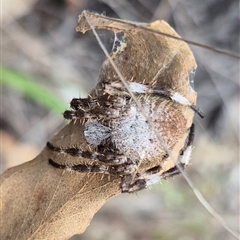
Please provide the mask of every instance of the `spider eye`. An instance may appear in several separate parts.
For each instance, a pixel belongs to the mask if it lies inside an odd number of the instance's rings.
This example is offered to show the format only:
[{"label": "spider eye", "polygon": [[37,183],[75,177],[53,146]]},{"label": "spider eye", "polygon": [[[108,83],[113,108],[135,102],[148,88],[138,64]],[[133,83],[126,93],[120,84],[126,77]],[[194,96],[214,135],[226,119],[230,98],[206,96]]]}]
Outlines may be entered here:
[{"label": "spider eye", "polygon": [[196,71],[196,69],[194,69],[190,72],[189,77],[189,83],[192,89],[194,90],[194,79]]}]

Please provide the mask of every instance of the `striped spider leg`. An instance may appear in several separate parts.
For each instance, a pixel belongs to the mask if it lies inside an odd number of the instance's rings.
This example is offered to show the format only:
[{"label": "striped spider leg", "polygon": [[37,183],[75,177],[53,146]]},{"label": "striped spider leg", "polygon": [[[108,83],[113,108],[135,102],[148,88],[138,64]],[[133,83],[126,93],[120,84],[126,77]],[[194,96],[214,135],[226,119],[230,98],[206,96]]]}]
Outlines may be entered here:
[{"label": "striped spider leg", "polygon": [[[189,100],[177,92],[176,92],[169,88],[159,88],[149,85],[147,85],[143,83],[139,83],[130,81],[131,82],[127,82],[128,87],[131,92],[138,94],[148,94],[157,95],[162,97],[166,99],[174,101],[182,105],[188,106],[189,107],[202,118],[204,118],[204,115],[200,108],[190,103]],[[116,91],[126,91],[125,87],[123,86],[122,82],[112,82],[114,83],[110,83],[106,84],[106,91],[110,93]]]},{"label": "striped spider leg", "polygon": [[130,160],[126,158],[123,154],[118,153],[117,149],[112,148],[107,150],[100,147],[99,145],[98,151],[92,152],[86,150],[82,150],[76,147],[66,148],[61,147],[57,147],[52,144],[48,141],[47,146],[52,151],[64,154],[70,155],[74,157],[80,157],[90,159],[94,162],[90,165],[84,164],[69,164],[71,165],[64,164],[60,164],[49,158],[49,164],[56,168],[60,169],[64,169],[69,171],[86,172],[92,172],[106,174],[131,174],[136,171],[137,165]]}]

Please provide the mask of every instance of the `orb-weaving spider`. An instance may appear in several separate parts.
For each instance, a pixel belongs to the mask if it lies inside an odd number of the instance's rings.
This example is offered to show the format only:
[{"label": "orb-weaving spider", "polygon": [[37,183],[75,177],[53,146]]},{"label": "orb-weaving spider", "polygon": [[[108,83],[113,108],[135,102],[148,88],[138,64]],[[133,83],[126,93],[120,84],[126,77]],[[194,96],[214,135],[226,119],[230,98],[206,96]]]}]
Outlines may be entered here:
[{"label": "orb-weaving spider", "polygon": [[[49,158],[49,163],[56,168],[82,172],[93,172],[101,174],[119,175],[122,180],[120,187],[122,192],[135,192],[161,180],[179,173],[179,168],[188,165],[191,153],[194,134],[193,116],[195,111],[203,118],[202,112],[195,106],[197,95],[193,88],[193,79],[196,67],[196,62],[187,44],[179,40],[179,36],[165,21],[158,21],[148,24],[138,24],[130,22],[123,23],[116,20],[98,15],[90,16],[88,20],[84,12],[79,18],[77,30],[83,33],[91,29],[100,44],[100,40],[94,29],[107,29],[113,31],[115,35],[115,42],[110,54],[102,47],[107,58],[102,66],[99,77],[99,81],[92,96],[84,99],[76,98],[71,101],[71,111],[65,111],[64,118],[75,121],[79,120],[83,126],[83,133],[90,150],[80,149],[76,147],[64,148],[48,143],[47,147],[53,151],[81,158],[79,164],[61,164]],[[161,31],[178,39],[169,39],[168,37],[159,35]],[[87,163],[83,162],[84,157]],[[176,166],[176,159],[179,164]]]},{"label": "orb-weaving spider", "polygon": [[[111,175],[118,174],[122,177],[121,192],[134,192],[142,189],[159,181],[180,173],[178,168],[174,166],[164,172],[161,172],[163,164],[169,157],[162,146],[158,146],[158,141],[154,135],[149,129],[148,124],[138,111],[135,104],[124,90],[123,84],[114,82],[116,83],[103,83],[103,95],[95,97],[89,97],[84,99],[76,98],[72,100],[70,105],[73,110],[64,112],[64,118],[76,121],[78,119],[85,124],[84,134],[88,144],[93,145],[97,147],[97,151],[93,152],[75,147],[67,148],[58,147],[48,142],[47,146],[50,150],[61,153],[68,154],[74,157],[79,157],[91,159],[94,164],[89,165],[85,164],[68,165],[60,164],[49,158],[49,163],[54,167],[71,171],[86,172],[92,172]],[[131,91],[137,94],[139,101],[145,105],[144,109],[154,122],[158,121],[156,127],[165,143],[171,146],[178,137],[183,134],[185,121],[180,110],[182,108],[189,108],[195,111],[202,117],[201,112],[185,98],[179,94],[175,93],[171,90],[157,89],[148,85],[131,82],[127,82]],[[188,164],[191,153],[194,135],[194,124],[187,131],[184,146],[180,149],[178,162],[183,169]],[[142,172],[138,172],[139,163],[148,161],[155,156],[160,157],[159,165],[153,166]],[[169,130],[174,127],[173,131]],[[153,110],[156,114],[152,114]]]}]

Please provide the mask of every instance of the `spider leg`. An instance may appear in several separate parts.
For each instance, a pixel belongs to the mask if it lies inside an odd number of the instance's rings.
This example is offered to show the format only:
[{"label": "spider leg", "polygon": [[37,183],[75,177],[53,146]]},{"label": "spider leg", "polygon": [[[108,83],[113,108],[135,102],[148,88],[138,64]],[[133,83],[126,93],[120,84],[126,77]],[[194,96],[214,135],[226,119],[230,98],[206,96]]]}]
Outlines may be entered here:
[{"label": "spider leg", "polygon": [[86,113],[90,113],[94,107],[99,106],[96,98],[93,98],[90,97],[86,98],[73,98],[70,104],[70,107],[74,110],[66,110],[63,115],[65,119],[70,119],[68,120],[83,118],[88,114]]},{"label": "spider leg", "polygon": [[89,151],[82,151],[82,150],[75,147],[69,148],[64,148],[55,146],[51,143],[49,142],[48,141],[46,146],[51,150],[55,152],[64,153],[70,155],[74,157],[93,158],[97,156],[94,155],[94,153],[90,153]]},{"label": "spider leg", "polygon": [[89,102],[90,102],[89,98],[73,98],[70,103],[70,107],[75,110],[77,110],[82,109],[82,110],[90,108],[90,106]]},{"label": "spider leg", "polygon": [[[74,110],[66,110],[63,115],[65,119],[71,120],[84,118],[87,119],[91,119],[106,120],[104,121],[114,118],[114,112],[118,111],[118,109],[120,109],[126,104],[126,100],[125,98],[121,98],[107,94],[100,96],[96,98],[90,97],[83,99],[79,98],[75,98],[71,100],[70,107]],[[110,118],[110,119],[108,118],[108,114]],[[108,109],[107,113],[106,109]]]},{"label": "spider leg", "polygon": [[[153,180],[153,176],[157,176],[160,177],[160,175],[158,173],[160,172],[161,168],[160,166],[157,166],[150,169],[149,169],[145,172],[140,174],[136,174],[136,178],[134,180],[132,176],[133,175],[129,175],[123,176],[121,184],[121,187],[122,193],[132,193],[141,190],[145,188],[149,185],[153,185],[148,182]],[[154,183],[158,182],[160,181],[159,177]]]},{"label": "spider leg", "polygon": [[187,98],[186,98],[180,94],[176,92],[175,92],[171,89],[160,89],[152,88],[154,89],[150,89],[150,93],[156,94],[165,98],[168,98],[172,100],[173,101],[177,102],[181,104],[189,107],[195,112],[202,118],[204,118],[204,115],[200,108],[190,103]]},{"label": "spider leg", "polygon": [[188,136],[186,140],[185,145],[181,151],[180,154],[181,158],[180,162],[184,164],[186,166],[188,165],[190,160],[192,149],[195,133],[195,126],[193,123],[190,128]]},{"label": "spider leg", "polygon": [[136,171],[137,167],[137,165],[133,163],[131,164],[111,165],[99,165],[79,164],[60,164],[56,162],[51,159],[48,160],[49,164],[58,169],[64,169],[70,171],[75,171],[83,173],[90,173],[88,172],[94,173],[98,173],[110,175],[118,175],[116,174],[123,175],[130,175]]},{"label": "spider leg", "polygon": [[202,118],[204,118],[204,115],[200,108],[197,107],[189,102],[185,97],[178,93],[173,91],[172,89],[164,89],[152,88],[151,86],[147,85],[139,84],[141,83],[130,82],[129,85],[130,90],[137,93],[145,93],[156,94],[160,96],[171,100],[177,102],[181,104],[189,107],[195,112]]},{"label": "spider leg", "polygon": [[[202,118],[204,118],[204,115],[200,108],[197,107],[189,102],[187,98],[176,92],[171,89],[162,88],[162,89],[157,88],[150,85],[145,85],[140,83],[132,82],[128,82],[128,86],[130,91],[134,93],[143,94],[155,94],[164,98],[177,102],[181,104],[189,107],[195,112]],[[111,94],[112,93],[119,91],[123,91],[126,89],[125,88],[122,83],[118,83],[114,82],[115,83],[108,83],[105,85],[106,89],[107,92]]]},{"label": "spider leg", "polygon": [[67,110],[63,113],[63,117],[68,120],[72,120],[77,119],[84,118],[85,112],[83,110],[79,109],[74,111],[68,110]]},{"label": "spider leg", "polygon": [[119,153],[114,150],[116,149],[107,149],[101,148],[101,145],[98,149],[98,151],[92,152],[86,150],[82,150],[76,147],[68,148],[58,147],[49,142],[47,142],[47,147],[51,150],[55,152],[62,153],[69,155],[73,157],[78,157],[87,158],[95,161],[99,161],[110,165],[112,164],[114,165],[118,165],[126,163],[127,164],[131,164],[132,162],[122,154]]},{"label": "spider leg", "polygon": [[181,173],[182,172],[178,169],[179,166],[183,171],[187,165],[188,165],[192,150],[192,146],[194,137],[194,124],[190,127],[188,136],[186,140],[185,146],[183,148],[180,153],[180,157],[178,160],[178,167],[177,166],[174,167],[165,172],[160,174],[161,167],[159,166],[154,167],[140,174],[136,174],[136,176],[134,180],[131,176],[123,176],[121,185],[121,189],[123,193],[132,193],[143,189],[154,184],[159,182],[164,179],[166,179],[170,177],[172,177]]}]

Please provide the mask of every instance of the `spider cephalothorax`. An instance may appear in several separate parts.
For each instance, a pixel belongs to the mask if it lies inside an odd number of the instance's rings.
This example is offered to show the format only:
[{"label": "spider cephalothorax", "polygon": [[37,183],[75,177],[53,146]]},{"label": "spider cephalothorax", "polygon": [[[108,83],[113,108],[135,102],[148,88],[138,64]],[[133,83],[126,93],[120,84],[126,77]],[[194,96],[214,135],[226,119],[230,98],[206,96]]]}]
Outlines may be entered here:
[{"label": "spider cephalothorax", "polygon": [[[141,30],[136,26],[135,30],[127,32],[121,35],[122,41],[118,37],[117,47],[114,46],[111,56],[126,80],[124,85],[109,60],[105,61],[101,70],[99,82],[93,94],[86,99],[74,98],[69,106],[73,109],[64,112],[64,118],[75,121],[81,121],[84,127],[84,136],[91,150],[74,147],[64,148],[48,143],[47,147],[53,151],[70,155],[74,157],[85,158],[91,161],[91,164],[82,163],[76,164],[60,164],[56,160],[49,159],[49,163],[54,167],[79,172],[94,172],[102,174],[119,175],[122,179],[121,188],[122,192],[135,192],[163,179],[176,175],[180,172],[172,158],[176,159],[181,167],[188,165],[191,153],[194,134],[193,116],[195,111],[202,117],[201,111],[195,106],[196,100],[196,93],[192,87],[193,80],[192,75],[196,67],[195,61],[189,49],[185,43],[176,44],[176,49],[172,52],[167,51],[169,44],[163,36]],[[148,25],[148,29],[161,30],[173,35],[178,35],[166,23],[158,21]],[[140,111],[138,104],[133,100],[129,90],[136,96],[138,103],[142,106]],[[94,26],[98,28],[108,28],[102,22]],[[81,29],[83,16],[79,20],[79,28],[83,33],[86,29]],[[149,121],[154,125],[154,129],[150,126]],[[171,151],[171,157],[165,147]],[[85,21],[82,27],[87,28]]]}]

